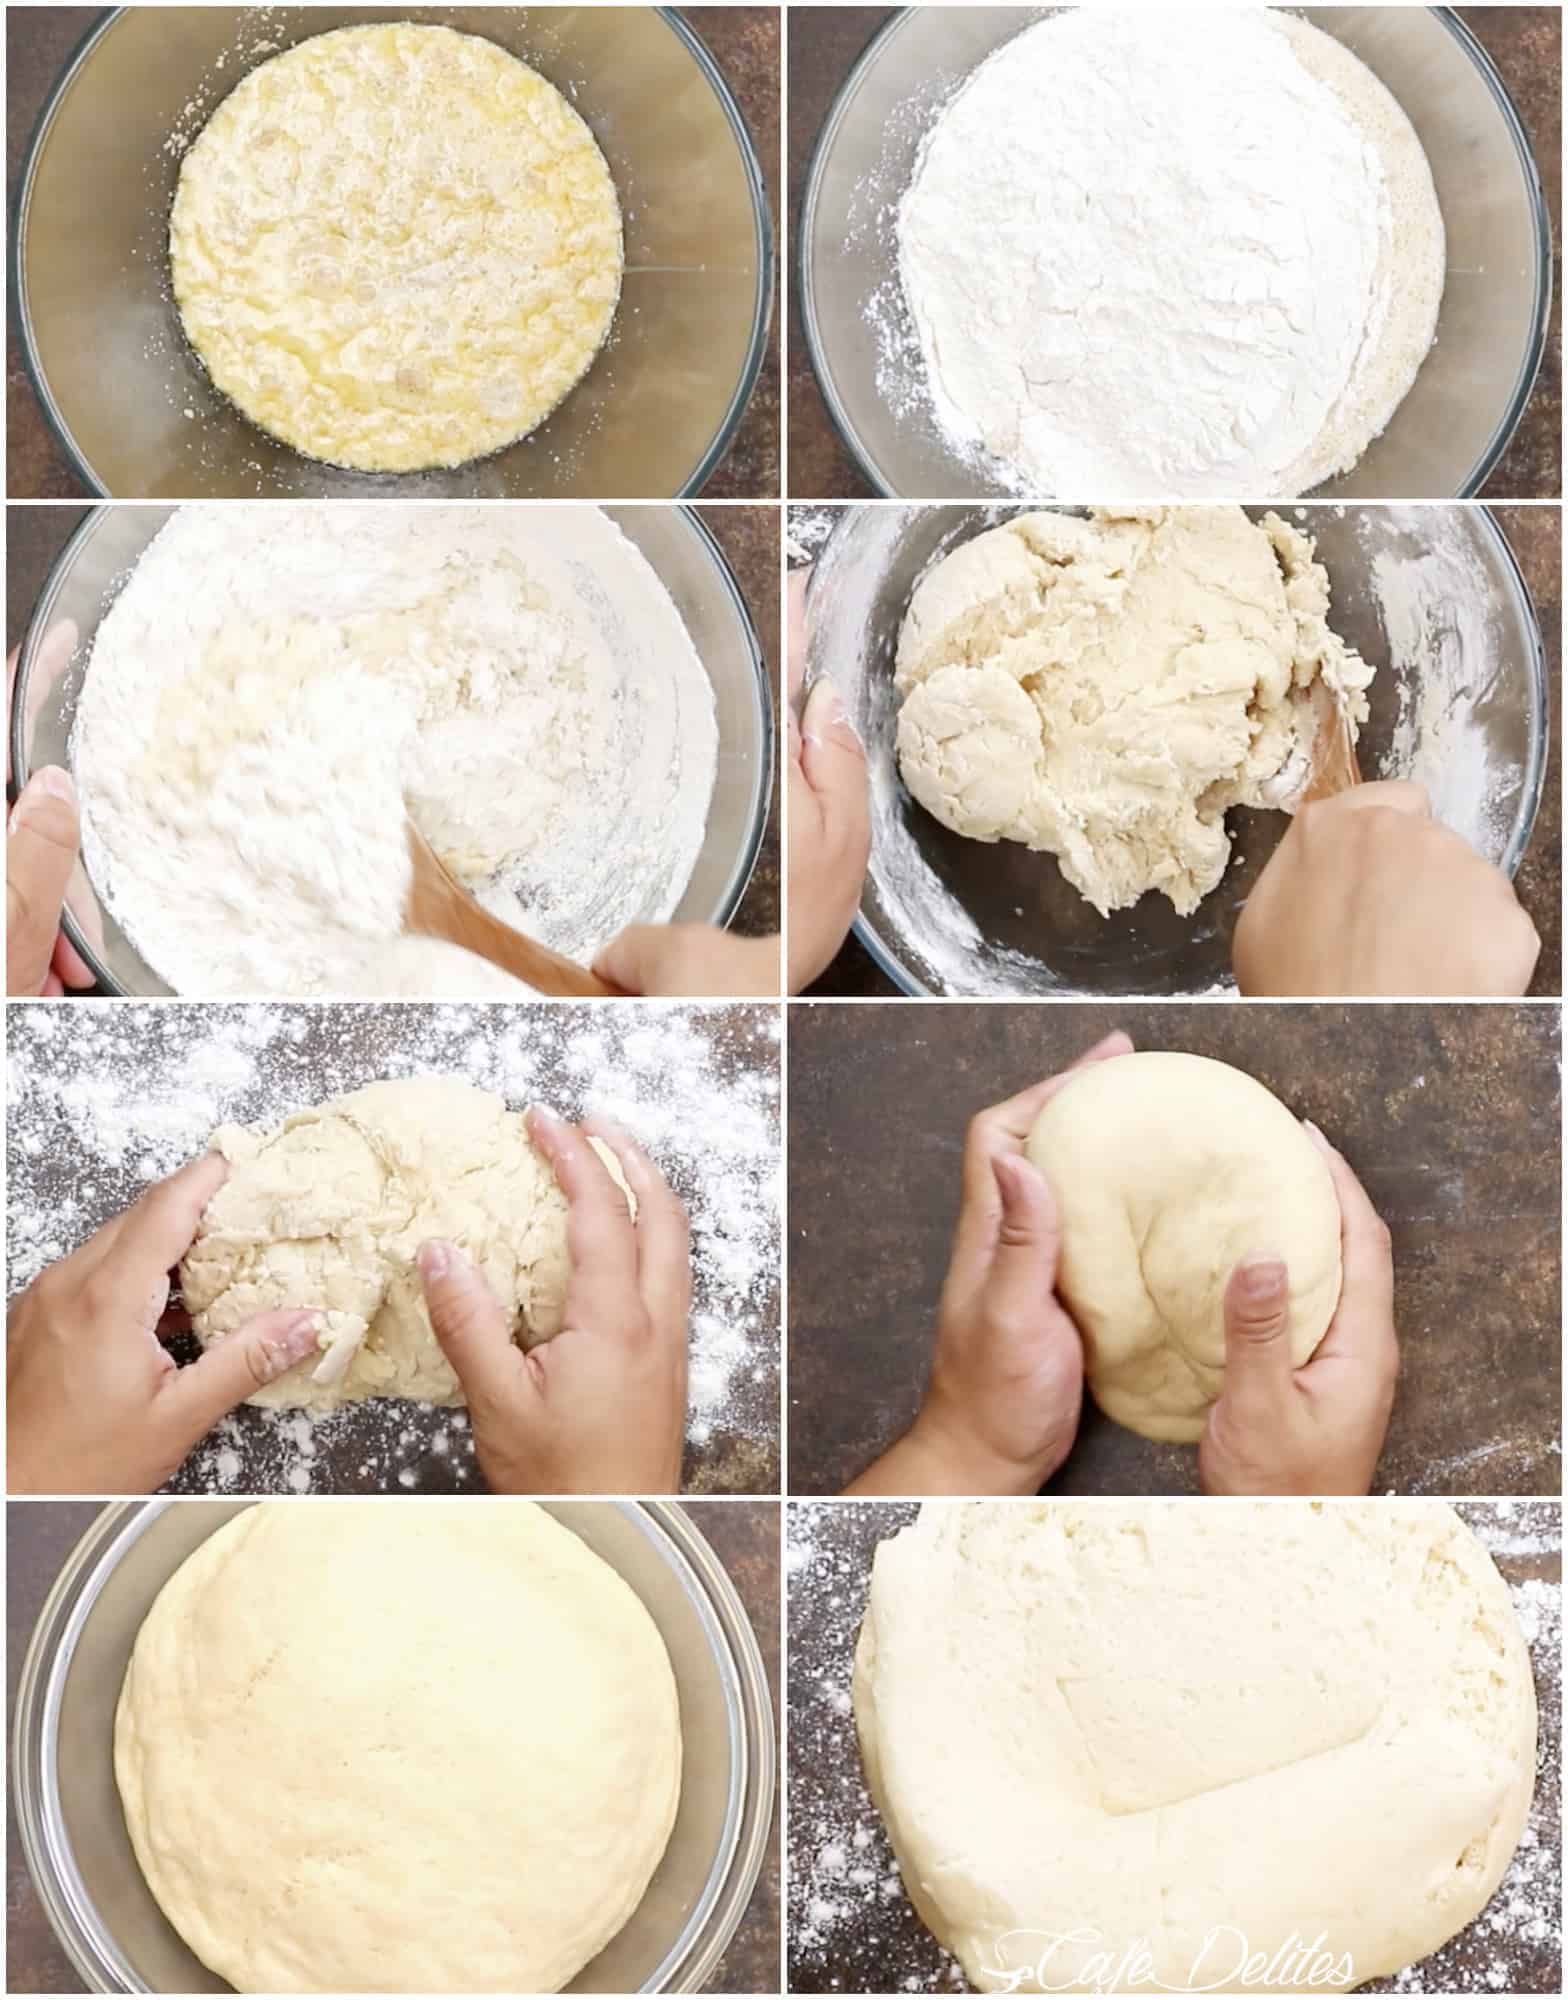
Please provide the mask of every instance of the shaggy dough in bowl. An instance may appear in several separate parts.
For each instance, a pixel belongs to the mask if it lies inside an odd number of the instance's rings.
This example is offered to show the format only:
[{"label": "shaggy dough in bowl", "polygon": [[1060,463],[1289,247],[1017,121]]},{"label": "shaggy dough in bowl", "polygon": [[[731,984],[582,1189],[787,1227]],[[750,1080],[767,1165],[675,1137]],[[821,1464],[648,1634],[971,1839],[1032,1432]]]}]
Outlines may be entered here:
[{"label": "shaggy dough in bowl", "polygon": [[605,337],[617,304],[623,264],[621,217],[613,180],[588,125],[546,78],[485,38],[426,23],[384,22],[315,34],[249,72],[220,105],[183,160],[169,227],[173,287],[186,333],[219,388],[257,425],[310,457],[366,471],[406,471],[463,464],[532,432],[586,372]]},{"label": "shaggy dough in bowl", "polygon": [[1255,1079],[1222,1062],[1178,1052],[1137,1052],[1084,1067],[1045,1105],[1027,1140],[1028,1156],[1050,1181],[1061,1217],[1059,1289],[1083,1336],[1089,1387],[1105,1414],[1152,1439],[1196,1441],[1224,1382],[1223,1296],[1234,1266],[1250,1252],[1274,1252],[1284,1258],[1290,1279],[1292,1353],[1298,1366],[1311,1356],[1331,1321],[1341,1289],[1340,1212],[1325,1159],[1286,1107]]},{"label": "shaggy dough in bowl", "polygon": [[120,1697],[115,1728],[115,1774],[138,1863],[166,1917],[202,1962],[243,1993],[547,1993],[565,1986],[628,1922],[664,1853],[679,1803],[682,1746],[676,1683],[658,1627],[629,1586],[577,1537],[532,1503],[427,1499],[420,1502],[266,1502],[243,1511],[204,1542],[163,1587],[139,1631]]},{"label": "shaggy dough in bowl", "polygon": [[1238,506],[1092,510],[1089,520],[1052,512],[1025,513],[958,546],[923,577],[912,597],[896,650],[897,760],[912,795],[946,827],[979,841],[1012,840],[1056,856],[1065,879],[1104,916],[1156,890],[1186,915],[1218,884],[1231,853],[1224,817],[1233,805],[1294,807],[1309,775],[1319,685],[1342,706],[1354,733],[1368,713],[1364,692],[1374,671],[1329,628],[1329,582],[1310,538],[1272,513],[1256,526]]},{"label": "shaggy dough in bowl", "polygon": [[959,1958],[976,1991],[1343,1991],[1422,1959],[1469,1923],[1491,1898],[1522,1833],[1533,1791],[1537,1715],[1530,1657],[1503,1580],[1468,1528],[1442,1503],[1363,1501],[927,1503],[915,1524],[879,1547],[855,1660],[854,1705],[868,1779],[919,1916]]},{"label": "shaggy dough in bowl", "polygon": [[[320,1363],[296,1368],[247,1399],[257,1405],[322,1410],[372,1396],[400,1396],[448,1406],[464,1402],[463,1391],[431,1328],[415,1256],[432,1237],[452,1241],[471,1258],[529,1346],[559,1333],[569,1278],[566,1203],[549,1165],[528,1137],[523,1118],[496,1096],[457,1079],[428,1077],[379,1082],[290,1117],[274,1131],[222,1126],[212,1140],[235,1169],[209,1205],[180,1270],[183,1297],[204,1345],[232,1334],[255,1314],[282,1307],[319,1308],[327,1320]],[[634,1209],[636,1204],[608,1147],[590,1140]]]}]

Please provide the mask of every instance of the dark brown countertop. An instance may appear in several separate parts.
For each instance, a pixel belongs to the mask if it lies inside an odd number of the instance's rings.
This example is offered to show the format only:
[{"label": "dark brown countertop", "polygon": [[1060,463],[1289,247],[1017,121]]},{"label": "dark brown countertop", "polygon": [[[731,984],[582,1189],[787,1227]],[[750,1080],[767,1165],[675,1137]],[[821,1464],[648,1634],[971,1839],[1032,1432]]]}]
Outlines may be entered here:
[{"label": "dark brown countertop", "polygon": [[[1126,1028],[1138,1047],[1185,1050],[1226,1060],[1256,1076],[1342,1149],[1394,1233],[1402,1380],[1374,1490],[1442,1494],[1532,1494],[1559,1490],[1561,1327],[1558,1008],[1544,1005],[934,1004],[918,1007],[792,1006],[789,1010],[789,1488],[792,1494],[836,1493],[906,1427],[919,1404],[957,1204],[960,1153],[969,1117],[1064,1066],[1114,1027]],[[1196,1449],[1152,1442],[1106,1420],[1088,1400],[1075,1448],[1048,1490],[1067,1494],[1195,1493]]]},{"label": "dark brown countertop", "polygon": [[[1561,108],[1562,30],[1560,7],[1462,7],[1458,13],[1497,66],[1530,136],[1544,187],[1553,230],[1553,318],[1546,351],[1531,400],[1505,454],[1483,488],[1482,497],[1555,497],[1562,491],[1561,244]],[[868,497],[872,492],[837,433],[818,392],[807,348],[796,286],[798,218],[815,141],[838,89],[874,34],[896,8],[843,6],[810,9],[811,34],[791,35],[788,54],[789,90],[788,161],[790,272],[789,316],[788,491],[793,499]]]},{"label": "dark brown countertop", "polygon": [[[1492,506],[1491,511],[1511,545],[1533,600],[1543,639],[1550,703],[1550,723],[1547,734],[1548,759],[1540,810],[1528,849],[1515,879],[1516,892],[1541,936],[1541,952],[1529,992],[1537,998],[1562,993],[1562,641],[1563,637],[1562,526],[1560,510],[1553,506],[1509,504]],[[852,934],[819,980],[808,990],[812,997],[879,997],[897,994],[895,983],[878,968],[860,942]]]},{"label": "dark brown countertop", "polygon": [[[715,506],[700,502],[695,510],[720,543],[748,605],[766,664],[777,720],[780,694],[779,509],[765,506]],[[12,504],[6,511],[7,652],[20,643],[35,600],[54,560],[88,510],[85,506]],[[779,760],[775,754],[771,809],[756,867],[731,927],[743,935],[775,934],[780,928],[780,847]]]},{"label": "dark brown countertop", "polygon": [[[761,168],[778,243],[784,240],[779,178],[781,53],[780,10],[773,6],[705,6],[679,10],[701,36],[742,110]],[[32,130],[54,80],[76,46],[104,10],[91,7],[43,6],[13,9],[7,15],[7,181],[9,214]],[[737,433],[702,491],[712,499],[769,498],[780,493],[781,379],[778,284],[764,365]],[[71,499],[83,497],[88,490],[70,467],[33,394],[14,324],[7,318],[7,493],[10,498]]]},{"label": "dark brown countertop", "polygon": [[[64,1559],[99,1510],[92,1502],[9,1502],[7,1509],[7,1718],[11,1719],[25,1650],[43,1601]],[[779,1708],[779,1503],[727,1501],[690,1505],[690,1514],[717,1553],[745,1605],[765,1661],[777,1731]],[[12,1801],[7,1789],[7,1991],[11,1993],[80,1993],[85,1990],[55,1938],[39,1903],[18,1844]],[[780,1883],[778,1795],[763,1872],[740,1928],[710,1982],[711,1990],[729,1993],[778,1991]]]},{"label": "dark brown countertop", "polygon": [[[906,1993],[967,1991],[962,1973],[913,1914],[880,1819],[865,1790],[850,1701],[850,1660],[866,1602],[873,1549],[913,1519],[913,1506],[868,1501],[788,1507],[789,1894],[787,1988],[794,1993]],[[1486,1912],[1413,1969],[1357,1987],[1357,1991],[1423,1993],[1552,1993],[1561,1991],[1561,1512],[1556,1501],[1461,1502],[1459,1511],[1488,1547],[1514,1598],[1532,1654],[1540,1715],[1535,1798],[1523,1846]]]}]

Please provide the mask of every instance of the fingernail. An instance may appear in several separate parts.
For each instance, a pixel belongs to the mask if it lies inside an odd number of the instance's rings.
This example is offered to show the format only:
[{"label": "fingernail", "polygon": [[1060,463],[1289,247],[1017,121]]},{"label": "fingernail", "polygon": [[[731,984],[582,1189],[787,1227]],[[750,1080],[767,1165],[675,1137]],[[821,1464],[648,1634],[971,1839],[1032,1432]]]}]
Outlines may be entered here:
[{"label": "fingernail", "polygon": [[27,823],[36,807],[46,798],[71,803],[75,802],[74,788],[67,773],[57,767],[44,767],[31,777],[13,807],[9,824],[13,827]]},{"label": "fingernail", "polygon": [[428,1280],[439,1280],[448,1275],[452,1264],[451,1245],[441,1241],[431,1241],[421,1246],[417,1254],[417,1263],[422,1275]]},{"label": "fingernail", "polygon": [[1243,1261],[1239,1275],[1240,1284],[1246,1294],[1255,1298],[1263,1298],[1277,1292],[1287,1279],[1285,1262],[1275,1253],[1256,1253]]},{"label": "fingernail", "polygon": [[558,1128],[565,1122],[553,1111],[542,1104],[534,1103],[527,1108],[526,1117],[551,1128]]},{"label": "fingernail", "polygon": [[[820,726],[824,731],[842,727],[858,742],[859,738],[840,692],[831,676],[822,675],[813,683],[807,703],[804,720],[817,721],[820,717]],[[819,746],[825,738],[809,729],[804,729],[804,741]]]}]

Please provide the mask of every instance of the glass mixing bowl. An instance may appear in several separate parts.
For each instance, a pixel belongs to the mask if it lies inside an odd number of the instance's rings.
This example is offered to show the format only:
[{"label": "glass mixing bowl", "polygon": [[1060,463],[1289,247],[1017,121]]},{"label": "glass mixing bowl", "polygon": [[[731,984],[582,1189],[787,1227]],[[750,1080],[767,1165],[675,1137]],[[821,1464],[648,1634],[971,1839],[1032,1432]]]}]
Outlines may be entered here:
[{"label": "glass mixing bowl", "polygon": [[[232,1990],[197,1960],[168,1923],[141,1876],[126,1830],[113,1771],[114,1712],[133,1642],[154,1598],[178,1565],[247,1502],[157,1499],[108,1505],[67,1560],[35,1627],[21,1675],[13,1724],[13,1785],[22,1848],[46,1914],[88,1992],[194,1994]],[[567,1992],[696,1992],[712,1974],[746,1910],[767,1846],[775,1776],[773,1719],[762,1656],[741,1602],[717,1558],[680,1505],[663,1502],[559,1501],[542,1503],[631,1585],[661,1630],[677,1680],[684,1746],[679,1808],[668,1848],[638,1910]]]},{"label": "glass mixing bowl", "polygon": [[[767,821],[774,745],[772,702],[759,642],[741,590],[717,542],[694,509],[666,505],[609,507],[602,510],[640,550],[669,592],[708,675],[714,694],[720,746],[705,840],[674,920],[728,924],[750,879]],[[10,717],[12,766],[17,792],[40,765],[70,766],[70,739],[96,630],[140,555],[175,509],[147,505],[98,507],[89,514],[60,553],[34,607],[22,645]],[[67,892],[62,927],[103,986],[114,994],[167,995],[171,989],[134,949],[79,862]],[[49,637],[65,619],[74,623],[79,639],[67,659]],[[613,851],[615,827],[606,805],[606,851]]]},{"label": "glass mixing bowl", "polygon": [[[1347,6],[1293,10],[1350,48],[1379,78],[1405,110],[1427,153],[1446,226],[1448,270],[1435,341],[1409,394],[1352,471],[1316,490],[1317,497],[1452,497],[1476,493],[1500,457],[1524,409],[1544,350],[1551,291],[1550,223],[1529,142],[1501,80],[1481,47],[1450,8]],[[919,348],[899,284],[894,221],[923,136],[947,97],[992,51],[1054,8],[934,6],[904,9],[871,42],[842,86],[818,140],[800,213],[800,295],[808,348],[827,409],[866,479],[883,494],[968,499],[1002,491],[952,450],[933,419]]]},{"label": "glass mixing bowl", "polygon": [[[34,133],[21,180],[13,240],[13,297],[34,390],[81,477],[99,494],[170,499],[238,496],[669,497],[698,491],[724,452],[752,391],[767,342],[773,287],[773,231],[758,162],[740,111],[701,40],[675,9],[644,7],[131,7],[115,9],[91,31],[54,87]],[[615,177],[625,221],[625,283],[610,338],[589,371],[556,412],[526,439],[465,467],[405,475],[355,473],[311,461],[259,430],[216,390],[185,340],[168,282],[167,225],[182,147],[244,72],[277,51],[322,31],[380,20],[430,22],[481,35],[528,62],[567,95],[591,127]]]},{"label": "glass mixing bowl", "polygon": [[[879,504],[844,508],[811,573],[806,603],[808,673],[831,672],[867,747],[872,801],[872,854],[855,930],[881,968],[906,993],[972,996],[1134,997],[1212,994],[1230,986],[1230,938],[1242,905],[1286,826],[1280,812],[1236,808],[1226,817],[1234,851],[1227,872],[1190,918],[1155,893],[1104,919],[1063,879],[1055,859],[1012,842],[982,843],[952,833],[915,803],[898,776],[894,661],[899,630],[917,581],[948,550],[1025,509],[1015,506]],[[1525,851],[1540,800],[1548,751],[1549,701],[1541,635],[1527,588],[1502,533],[1486,509],[1469,506],[1351,505],[1289,507],[1285,516],[1311,534],[1330,580],[1332,628],[1377,668],[1357,753],[1363,777],[1409,777],[1426,784],[1436,815],[1511,876]]]}]

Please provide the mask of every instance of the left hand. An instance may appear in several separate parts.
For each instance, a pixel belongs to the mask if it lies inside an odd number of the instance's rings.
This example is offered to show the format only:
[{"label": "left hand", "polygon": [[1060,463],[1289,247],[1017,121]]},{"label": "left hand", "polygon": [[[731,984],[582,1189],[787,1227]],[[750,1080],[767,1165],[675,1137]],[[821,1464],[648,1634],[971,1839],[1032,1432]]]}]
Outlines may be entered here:
[{"label": "left hand", "polygon": [[757,938],[740,938],[709,924],[685,923],[669,925],[636,925],[623,931],[595,958],[592,969],[602,979],[625,994],[672,997],[778,997],[781,990],[781,954],[778,934]]},{"label": "left hand", "polygon": [[[36,770],[9,813],[7,840],[7,995],[59,997],[69,988],[91,988],[95,976],[63,934],[60,914],[79,858],[80,822],[74,787],[67,771],[50,766]],[[53,681],[67,669],[76,644],[76,626],[63,620],[46,635],[31,682],[33,703],[39,703]],[[7,660],[7,706],[13,706],[19,651],[15,649]],[[11,780],[8,731],[6,777]]]},{"label": "left hand", "polygon": [[319,1314],[287,1309],[259,1315],[213,1346],[194,1364],[181,1369],[159,1341],[159,1328],[169,1300],[171,1271],[189,1248],[208,1204],[228,1175],[228,1162],[210,1153],[147,1191],[133,1206],[44,1273],[22,1293],[9,1314],[7,1365],[7,1468],[10,1493],[147,1494],[161,1486],[218,1420],[256,1390],[318,1351]]}]

